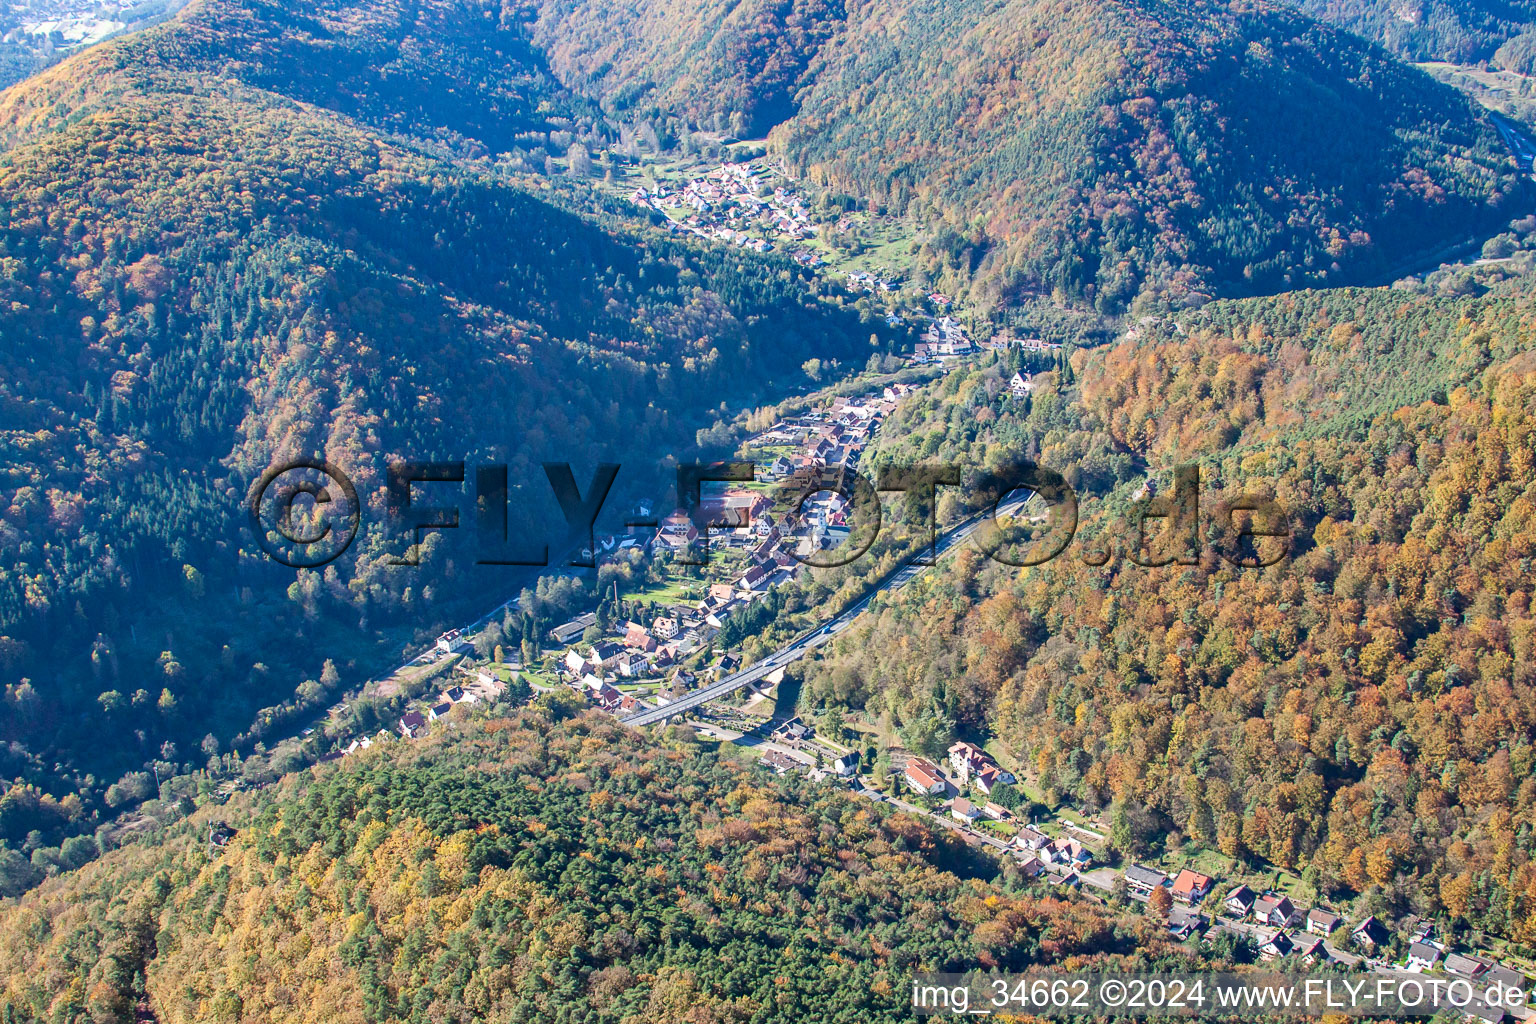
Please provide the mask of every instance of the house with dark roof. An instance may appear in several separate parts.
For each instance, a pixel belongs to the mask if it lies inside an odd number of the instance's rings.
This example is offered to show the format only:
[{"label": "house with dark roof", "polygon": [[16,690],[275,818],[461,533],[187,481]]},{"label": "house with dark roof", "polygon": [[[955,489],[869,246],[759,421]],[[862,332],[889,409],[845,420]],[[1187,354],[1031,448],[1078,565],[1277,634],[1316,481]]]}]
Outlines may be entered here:
[{"label": "house with dark roof", "polygon": [[1503,989],[1517,988],[1528,993],[1531,989],[1531,982],[1524,974],[1499,963],[1493,963],[1488,966],[1481,978],[1489,984],[1499,984]]},{"label": "house with dark roof", "polygon": [[1245,917],[1253,907],[1256,897],[1252,890],[1247,885],[1239,885],[1230,891],[1223,899],[1224,910],[1237,917]]},{"label": "house with dark roof", "polygon": [[580,638],[588,627],[596,623],[596,612],[588,612],[550,630],[548,635],[559,645],[567,645]]},{"label": "house with dark roof", "polygon": [[780,751],[768,751],[759,759],[761,763],[771,768],[777,773],[781,775],[801,767],[799,762]]},{"label": "house with dark roof", "polygon": [[753,564],[737,582],[737,586],[743,590],[751,592],[767,589],[767,579],[770,574],[769,568],[762,564]]},{"label": "house with dark roof", "polygon": [[1048,846],[1051,840],[1049,836],[1029,826],[1021,827],[1014,840],[1014,844],[1022,849],[1030,851],[1038,851]]},{"label": "house with dark roof", "polygon": [[1289,935],[1283,930],[1275,933],[1271,938],[1259,946],[1260,959],[1267,962],[1287,956],[1294,950],[1294,944]]},{"label": "house with dark roof", "polygon": [[1440,961],[1441,951],[1437,948],[1423,941],[1411,943],[1407,955],[1407,966],[1411,969],[1426,971],[1432,968]]},{"label": "house with dark roof", "polygon": [[1353,928],[1350,936],[1363,947],[1367,949],[1372,949],[1388,940],[1389,935],[1386,928],[1373,916],[1368,916]]},{"label": "house with dark roof", "polygon": [[1279,928],[1286,928],[1299,919],[1299,915],[1288,897],[1276,894],[1266,894],[1253,901],[1253,915],[1257,922]]},{"label": "house with dark roof", "polygon": [[1490,967],[1486,962],[1474,957],[1457,953],[1446,953],[1444,960],[1444,969],[1449,974],[1466,978],[1475,978],[1487,971]]},{"label": "house with dark roof", "polygon": [[1167,881],[1167,877],[1163,872],[1142,866],[1131,864],[1123,873],[1128,885],[1132,890],[1145,894],[1149,894],[1154,890],[1163,886]]},{"label": "house with dark roof", "polygon": [[1338,915],[1320,908],[1313,908],[1306,914],[1306,929],[1308,933],[1327,936],[1343,922]]},{"label": "house with dark roof", "polygon": [[399,724],[400,732],[407,738],[414,738],[424,731],[427,723],[425,717],[419,712],[412,711],[401,717]]},{"label": "house with dark roof", "polygon": [[791,742],[802,742],[810,738],[813,730],[796,716],[783,723],[772,732],[773,738]]},{"label": "house with dark roof", "polygon": [[586,660],[587,664],[595,670],[611,667],[623,652],[622,647],[617,643],[605,641],[594,645]]},{"label": "house with dark roof", "polygon": [[793,466],[784,455],[779,455],[770,463],[761,469],[761,478],[768,481],[775,481],[787,476]]},{"label": "house with dark roof", "polygon": [[1170,909],[1167,926],[1168,933],[1176,940],[1183,941],[1204,928],[1207,922],[1205,917],[1190,907],[1176,905]]},{"label": "house with dark roof", "polygon": [[1463,1008],[1463,1020],[1471,1024],[1501,1024],[1514,1019],[1503,1005],[1494,1005],[1484,1000],[1482,992],[1475,996],[1470,1005]]}]

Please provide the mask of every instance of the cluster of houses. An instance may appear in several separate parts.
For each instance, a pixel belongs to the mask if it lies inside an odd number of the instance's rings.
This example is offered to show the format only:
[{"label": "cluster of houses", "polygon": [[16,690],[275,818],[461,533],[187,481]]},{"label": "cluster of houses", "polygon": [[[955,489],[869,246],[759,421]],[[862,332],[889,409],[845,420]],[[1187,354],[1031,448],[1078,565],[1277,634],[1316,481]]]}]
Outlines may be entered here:
[{"label": "cluster of houses", "polygon": [[1039,353],[1057,352],[1063,349],[1063,343],[1056,341],[1047,341],[1037,338],[1018,338],[1006,333],[1001,333],[978,343],[978,347],[984,350],[1005,350],[1016,347],[1026,352]]},{"label": "cluster of houses", "polygon": [[[763,252],[774,251],[775,243],[792,244],[814,238],[816,232],[805,197],[767,160],[742,163],[726,162],[675,187],[663,183],[635,188],[629,195],[630,201],[645,209],[672,215],[667,222],[673,233],[689,234]],[[963,324],[948,315],[954,303],[950,296],[934,291],[924,297],[939,315],[931,320],[913,354],[914,363],[942,362],[983,349],[1001,349],[1016,345],[1030,351],[1044,352],[1061,348],[1061,342],[1047,342],[1037,338],[1018,339],[1004,333],[982,342],[973,342]],[[901,281],[866,270],[854,270],[845,274],[849,292],[880,296],[898,293]],[[826,262],[810,248],[801,245],[790,254],[802,267],[819,268]],[[885,313],[888,326],[899,327],[906,321],[892,308]],[[844,217],[832,229],[840,233],[850,229],[852,221]]]},{"label": "cluster of houses", "polygon": [[[655,697],[658,704],[667,703],[672,695],[685,692],[697,685],[697,676],[679,665],[687,656],[707,642],[719,628],[722,608],[739,599],[731,584],[715,584],[699,607],[675,606],[666,608],[648,624],[631,620],[619,624],[616,636],[597,641],[584,649],[574,643],[565,650],[558,666],[564,680],[594,705],[613,714],[626,715],[644,708],[636,696],[618,689],[625,681],[665,683]],[[558,640],[575,641],[596,618],[584,616],[550,632]],[[727,671],[733,666],[729,656],[716,664],[714,671]]]},{"label": "cluster of houses", "polygon": [[825,265],[825,261],[816,253],[809,249],[801,248],[792,254],[793,261],[802,266],[812,269],[816,269]]},{"label": "cluster of houses", "polygon": [[[769,749],[761,755],[758,762],[782,775],[792,771],[807,771],[812,778],[830,777],[847,782],[857,776],[861,758],[858,751],[849,751],[834,758],[829,769],[825,770],[813,766],[810,762],[792,757],[780,750]],[[770,732],[771,739],[803,751],[814,751],[819,749],[810,742],[815,729],[796,717],[781,723]]]},{"label": "cluster of houses", "polygon": [[763,252],[771,251],[774,245],[761,235],[768,233],[795,241],[814,237],[815,230],[805,198],[764,161],[748,163],[724,163],[701,176],[693,177],[675,192],[664,185],[635,189],[628,198],[637,205],[660,212],[679,211],[682,221],[669,221],[674,231],[727,242]]},{"label": "cluster of houses", "polygon": [[[783,420],[747,441],[750,448],[789,447],[760,468],[759,478],[772,482],[802,482],[808,491],[817,481],[824,481],[829,468],[853,469],[883,421],[912,389],[909,385],[895,384],[874,395],[834,398],[829,410]],[[766,508],[755,513],[753,538],[761,538],[759,547],[753,550],[754,561],[781,557],[798,566],[790,551],[802,559],[820,549],[836,545],[847,536],[850,522],[847,498],[829,489],[814,493],[795,510],[788,511],[777,521]]]},{"label": "cluster of houses", "polygon": [[[671,231],[769,253],[776,247],[770,237],[788,245],[814,238],[816,233],[806,198],[767,159],[742,163],[726,162],[675,187],[664,183],[638,187],[629,193],[630,201],[643,208],[676,216],[667,220]],[[955,302],[949,295],[933,291],[924,297],[936,313],[915,348],[913,363],[942,362],[983,349],[1004,349],[1015,346],[1035,353],[1062,349],[1062,343],[1033,338],[1017,338],[1005,332],[983,341],[972,341],[964,325],[948,315]],[[863,269],[846,273],[847,288],[855,294],[893,295],[901,289],[901,281]],[[796,263],[809,268],[821,268],[826,262],[812,249],[801,245],[790,254]],[[885,313],[888,326],[899,327],[906,321],[892,308]],[[853,221],[845,217],[831,228],[840,234],[850,229]]]},{"label": "cluster of houses", "polygon": [[[980,801],[959,794],[966,786],[973,795],[990,796],[997,786],[1015,783],[1015,777],[974,744],[960,740],[949,748],[947,761],[954,781],[934,762],[921,757],[908,758],[903,775],[906,785],[915,792],[936,797],[953,796],[948,805],[950,817],[964,824],[973,824],[983,818],[1005,822],[1012,822],[1015,816],[1008,808],[990,800]],[[1065,837],[1052,837],[1030,825],[1019,827],[1012,841],[1017,862],[1024,873],[1031,877],[1044,875],[1053,885],[1074,886],[1079,882],[1078,872],[1091,866],[1094,858],[1091,850],[1079,841]]]},{"label": "cluster of houses", "polygon": [[990,795],[998,784],[1013,784],[1017,781],[1011,773],[1001,768],[994,759],[979,747],[969,742],[959,741],[950,746],[947,752],[950,765],[961,784],[968,784],[984,795]]},{"label": "cluster of houses", "polygon": [[[480,696],[461,685],[454,685],[440,693],[435,701],[424,702],[421,706],[407,711],[399,720],[398,727],[400,734],[407,739],[415,739],[425,732],[429,723],[446,717],[457,704],[473,704],[481,700]],[[365,749],[370,745],[369,738],[365,737],[354,741],[343,753],[351,753],[358,749]],[[498,690],[504,685],[486,674],[485,679],[491,679],[490,685]]]},{"label": "cluster of houses", "polygon": [[[801,564],[787,554],[792,549],[801,554],[837,543],[847,527],[846,499],[829,493],[814,495],[801,506],[798,517],[775,512],[770,495],[747,488],[733,488],[703,498],[695,516],[677,508],[646,536],[635,527],[628,536],[610,535],[599,538],[599,554],[608,555],[630,548],[701,554],[700,547],[749,550],[752,564],[733,584],[739,601],[745,602],[790,578]],[[767,482],[816,482],[829,467],[854,467],[885,417],[912,388],[898,383],[876,395],[834,398],[829,409],[787,418],[747,440],[748,449],[787,448],[792,450],[760,459],[755,478]],[[568,636],[553,633],[557,643],[568,643],[586,629],[583,625]],[[720,601],[713,594],[698,609],[708,615]],[[637,513],[648,516],[650,509],[642,507]]]},{"label": "cluster of houses", "polygon": [[899,280],[892,278],[883,278],[869,271],[851,271],[846,275],[848,286],[851,291],[861,291],[869,293],[891,293],[897,291],[900,286]]},{"label": "cluster of houses", "polygon": [[[425,734],[430,723],[448,716],[455,706],[496,701],[506,692],[507,682],[496,673],[503,670],[488,668],[469,669],[466,664],[460,664],[456,682],[434,696],[412,702],[397,721],[395,730],[381,729],[374,734],[354,737],[345,747],[323,755],[319,760],[327,762],[373,747],[377,743],[393,740],[397,735],[406,739],[415,739]],[[436,653],[461,653],[470,646],[461,630],[453,630],[440,636]],[[345,713],[350,705],[343,702],[329,709],[332,719]],[[315,731],[308,729],[305,736]]]},{"label": "cluster of houses", "polygon": [[[720,548],[746,552],[746,562],[738,577],[712,582],[697,603],[667,606],[650,623],[626,622],[609,636],[588,647],[577,642],[596,621],[595,614],[582,615],[550,631],[554,643],[566,648],[560,658],[561,677],[598,707],[622,715],[642,708],[638,697],[620,690],[625,681],[655,684],[655,704],[663,705],[695,687],[700,680],[680,665],[713,638],[733,614],[804,571],[804,558],[847,537],[849,511],[844,496],[825,489],[812,494],[796,509],[775,508],[773,497],[759,490],[735,486],[704,497],[694,515],[678,508],[652,528],[633,528],[628,536],[609,535],[599,538],[598,549],[604,556],[632,547],[695,557]],[[854,467],[883,420],[912,389],[897,383],[879,393],[834,399],[828,408],[777,422],[747,441],[749,449],[783,448],[770,460],[760,455],[757,476],[763,480],[813,483],[824,479],[825,471]],[[727,653],[708,670],[717,678],[737,670],[737,658]]]},{"label": "cluster of houses", "polygon": [[[1344,924],[1340,916],[1323,908],[1303,908],[1296,906],[1288,896],[1274,892],[1256,892],[1247,885],[1239,884],[1221,898],[1221,911],[1240,922],[1246,920],[1263,929],[1259,950],[1260,958],[1266,962],[1294,955],[1306,963],[1334,962],[1353,965],[1354,957],[1341,957],[1324,941]],[[1375,918],[1368,917],[1353,929],[1352,934],[1365,950],[1373,949],[1387,938],[1386,932]]]},{"label": "cluster of houses", "polygon": [[[1244,884],[1236,885],[1216,901],[1205,903],[1213,891],[1214,879],[1187,867],[1174,876],[1144,865],[1131,864],[1122,872],[1128,891],[1141,898],[1163,888],[1172,896],[1167,929],[1177,939],[1235,928],[1222,922],[1205,931],[1210,922],[1199,910],[1202,902],[1230,920],[1251,925],[1261,961],[1269,962],[1293,956],[1310,965],[1329,963],[1355,967],[1359,958],[1331,947],[1327,940],[1338,934],[1347,934],[1353,944],[1370,956],[1389,944],[1392,935],[1386,925],[1374,916],[1367,916],[1345,932],[1343,917],[1322,907],[1300,908],[1283,892],[1258,892]],[[1438,968],[1457,978],[1481,979],[1525,990],[1530,986],[1523,974],[1485,958],[1451,951],[1436,939],[1432,922],[1419,922],[1412,934],[1406,955],[1397,969],[1420,974]],[[1475,1007],[1467,1019],[1498,1021],[1506,1019],[1497,1008]],[[1046,842],[1045,836],[1026,829],[1031,845]]]},{"label": "cluster of houses", "polygon": [[913,362],[920,363],[942,360],[971,353],[977,350],[964,324],[946,315],[933,320],[923,334],[920,342],[914,347]]},{"label": "cluster of houses", "polygon": [[[1505,991],[1530,992],[1532,983],[1524,974],[1489,958],[1455,951],[1437,937],[1433,922],[1419,921],[1411,934],[1403,966],[1409,972],[1426,973],[1437,969],[1454,978],[1466,980],[1475,986],[1474,992],[1485,993],[1496,988]],[[1491,1005],[1479,998],[1463,1015],[1468,1021],[1487,1021],[1496,1024],[1511,1018],[1504,1006]],[[1374,924],[1377,935],[1385,935],[1385,929],[1373,918],[1368,918],[1355,929],[1357,941],[1364,941],[1358,934],[1360,927],[1368,923]]]},{"label": "cluster of houses", "polygon": [[[948,796],[959,792],[963,787],[970,786],[983,795],[990,795],[998,784],[1011,784],[1016,781],[1013,775],[1002,768],[981,748],[969,742],[959,741],[948,749],[948,764],[958,781],[958,785],[950,780],[939,767],[927,759],[915,756],[908,759],[904,771],[904,777],[909,787],[916,792],[932,796]],[[983,812],[977,811],[977,818]]]},{"label": "cluster of houses", "polygon": [[1122,873],[1129,889],[1143,895],[1148,895],[1160,888],[1167,888],[1174,901],[1187,905],[1195,905],[1201,902],[1209,895],[1215,881],[1209,876],[1191,869],[1185,869],[1172,878],[1160,870],[1132,864]]},{"label": "cluster of houses", "polygon": [[1020,827],[1013,840],[1019,865],[1025,874],[1034,877],[1044,874],[1054,886],[1076,886],[1079,882],[1079,872],[1091,866],[1094,858],[1091,850],[1079,841],[1066,837],[1052,837],[1032,826]]},{"label": "cluster of houses", "polygon": [[[1004,332],[980,341],[974,341],[963,323],[946,314],[931,320],[914,349],[913,362],[918,364],[942,362],[978,351],[1002,351],[1016,347],[1028,352],[1044,353],[1060,350],[1063,343],[1044,341],[1038,338],[1018,338]],[[1029,375],[1024,373],[1021,379],[1027,383]]]}]

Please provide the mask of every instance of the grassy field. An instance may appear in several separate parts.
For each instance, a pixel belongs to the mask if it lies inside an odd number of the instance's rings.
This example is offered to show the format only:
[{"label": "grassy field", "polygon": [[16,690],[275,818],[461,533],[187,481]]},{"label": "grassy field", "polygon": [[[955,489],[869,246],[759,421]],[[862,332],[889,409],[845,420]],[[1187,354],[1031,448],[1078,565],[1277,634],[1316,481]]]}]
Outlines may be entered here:
[{"label": "grassy field", "polygon": [[1063,808],[1058,811],[1058,816],[1064,820],[1073,824],[1097,831],[1099,830],[1085,817],[1079,813],[1068,808]]},{"label": "grassy field", "polygon": [[1042,806],[1047,804],[1044,792],[1035,784],[1026,778],[1020,777],[1016,787],[1027,799]]},{"label": "grassy field", "polygon": [[1276,870],[1270,873],[1270,887],[1288,896],[1295,902],[1302,905],[1309,905],[1316,900],[1316,893],[1313,888],[1302,880],[1299,876],[1283,871]]},{"label": "grassy field", "polygon": [[[1026,788],[1027,784],[1023,780],[1023,774],[1017,761],[1012,754],[1006,749],[998,738],[994,736],[985,743],[982,748],[999,766],[1015,775],[1021,781],[1017,784],[1021,788]],[[1029,794],[1031,799],[1038,799],[1039,793],[1036,791]]]},{"label": "grassy field", "polygon": [[678,604],[692,604],[701,599],[707,584],[702,581],[679,576],[674,576],[663,582],[651,583],[622,595],[625,600],[669,605]]},{"label": "grassy field", "polygon": [[1171,874],[1186,867],[1217,879],[1225,879],[1233,876],[1236,867],[1233,861],[1216,851],[1197,847],[1186,847],[1175,854],[1165,855],[1158,864],[1159,868]]},{"label": "grassy field", "polygon": [[411,666],[400,669],[377,684],[375,695],[386,698],[402,693],[413,693],[430,679],[445,678],[452,668],[462,659],[462,655],[455,654],[426,666]]}]

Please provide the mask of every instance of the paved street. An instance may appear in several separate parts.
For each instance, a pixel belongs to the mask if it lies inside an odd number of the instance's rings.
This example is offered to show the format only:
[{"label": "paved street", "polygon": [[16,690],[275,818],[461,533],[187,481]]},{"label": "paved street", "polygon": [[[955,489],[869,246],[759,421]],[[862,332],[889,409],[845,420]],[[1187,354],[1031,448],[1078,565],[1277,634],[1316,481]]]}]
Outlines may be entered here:
[{"label": "paved street", "polygon": [[933,547],[933,561],[920,560],[927,552],[916,554],[858,601],[833,619],[805,633],[754,665],[669,704],[639,712],[622,719],[627,724],[638,727],[650,725],[673,718],[742,688],[801,658],[834,639],[864,611],[878,593],[900,590],[921,575],[941,558],[973,535],[988,520],[985,515],[975,514],[938,536]]}]

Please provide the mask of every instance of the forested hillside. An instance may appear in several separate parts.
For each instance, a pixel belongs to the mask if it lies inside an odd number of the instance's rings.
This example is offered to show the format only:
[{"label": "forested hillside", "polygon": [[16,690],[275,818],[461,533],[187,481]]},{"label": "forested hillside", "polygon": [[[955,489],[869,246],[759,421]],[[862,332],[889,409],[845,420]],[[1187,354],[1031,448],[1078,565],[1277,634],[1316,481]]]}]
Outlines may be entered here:
[{"label": "forested hillside", "polygon": [[1349,35],[1316,23],[1286,5],[1205,2],[857,0],[840,4],[742,4],[728,17],[698,17],[709,5],[690,0],[640,7],[563,0],[545,5],[537,34],[557,75],[617,111],[636,116],[678,107],[738,131],[764,128],[762,110],[734,119],[742,92],[761,95],[774,111],[792,97],[794,114],[772,131],[771,144],[795,172],[923,224],[926,267],[949,287],[976,286],[975,296],[992,302],[1027,291],[1051,292],[1118,310],[1139,297],[1180,302],[1211,294],[1267,293],[1294,286],[1356,282],[1389,274],[1422,253],[1510,219],[1532,196],[1491,126],[1478,119],[1464,98]]},{"label": "forested hillside", "polygon": [[1402,58],[1413,61],[1440,60],[1467,64],[1488,59],[1505,41],[1536,24],[1536,5],[1526,0],[1299,0],[1298,6],[1312,16],[1330,22],[1382,46]]},{"label": "forested hillside", "polygon": [[458,723],[449,739],[390,744],[287,780],[278,790],[225,813],[241,833],[210,861],[203,837],[190,829],[165,842],[127,846],[0,909],[0,1011],[8,1022],[126,1020],[142,999],[162,1024],[318,1019],[350,1022],[554,1020],[708,1024],[766,1019],[857,1021],[909,1019],[911,972],[1049,963],[1091,953],[1146,967],[1172,955],[1157,923],[1136,920],[1115,924],[1090,905],[957,876],[944,868],[954,841],[916,816],[886,813],[852,795],[733,766],[683,740],[660,747],[598,714],[558,726],[534,714]]},{"label": "forested hillside", "polygon": [[795,112],[798,91],[809,82],[807,71],[823,45],[834,39],[858,4],[837,0],[669,0],[634,5],[591,2],[587,0],[543,0],[531,37],[546,52],[553,70],[579,94],[601,97],[612,109],[651,112],[658,116],[685,116],[700,125],[741,135],[760,136]]},{"label": "forested hillside", "polygon": [[[1536,552],[1536,310],[1526,282],[1516,294],[1450,301],[1393,290],[1316,292],[1210,305],[1196,314],[1148,325],[1106,350],[1077,352],[1071,375],[1039,374],[1031,400],[1008,399],[1006,364],[949,376],[939,397],[904,405],[871,465],[931,458],[979,468],[1023,456],[1064,472],[1083,498],[1080,537],[1057,559],[1035,569],[1012,569],[966,553],[935,583],[878,611],[807,672],[804,702],[863,710],[919,751],[940,753],[955,735],[995,737],[1046,799],[1109,809],[1117,845],[1132,854],[1193,844],[1297,872],[1323,896],[1364,895],[1371,913],[1442,913],[1464,925],[1526,942],[1536,939],[1536,678],[1530,571]],[[1167,493],[1176,464],[1200,465],[1200,562],[1152,568],[1134,564],[1134,490],[1149,476]],[[1231,567],[1210,546],[1224,495],[1272,493],[1295,530],[1290,557],[1266,569]],[[1162,541],[1139,556],[1173,556],[1183,547]]]},{"label": "forested hillside", "polygon": [[[321,705],[338,673],[381,667],[467,602],[478,611],[513,588],[504,566],[471,574],[469,543],[415,570],[387,566],[405,541],[375,529],[325,573],[283,570],[258,553],[241,508],[251,482],[275,460],[323,454],[351,474],[378,525],[384,464],[392,458],[507,462],[517,528],[561,523],[539,461],[572,461],[582,488],[598,460],[650,473],[665,455],[685,452],[717,404],[769,394],[808,357],[867,359],[872,328],[828,299],[823,284],[788,260],[689,245],[620,218],[591,188],[509,176],[486,161],[453,161],[442,155],[453,132],[510,131],[531,102],[517,67],[493,81],[476,77],[498,40],[473,59],[461,55],[477,24],[427,18],[463,5],[424,5],[415,11],[437,34],[427,47],[399,38],[392,4],[311,9],[303,26],[273,8],[212,0],[162,28],[85,53],[0,96],[10,146],[0,163],[0,300],[6,313],[0,355],[0,443],[5,501],[0,511],[0,660],[6,685],[0,724],[0,778],[21,780],[0,807],[0,841],[49,843],[99,822],[111,783],[156,759],[177,772],[292,728],[295,715]],[[437,102],[455,75],[467,76],[458,107]],[[111,803],[146,795],[146,773]],[[374,123],[424,134],[384,136]],[[388,61],[384,39],[411,58]]]}]

